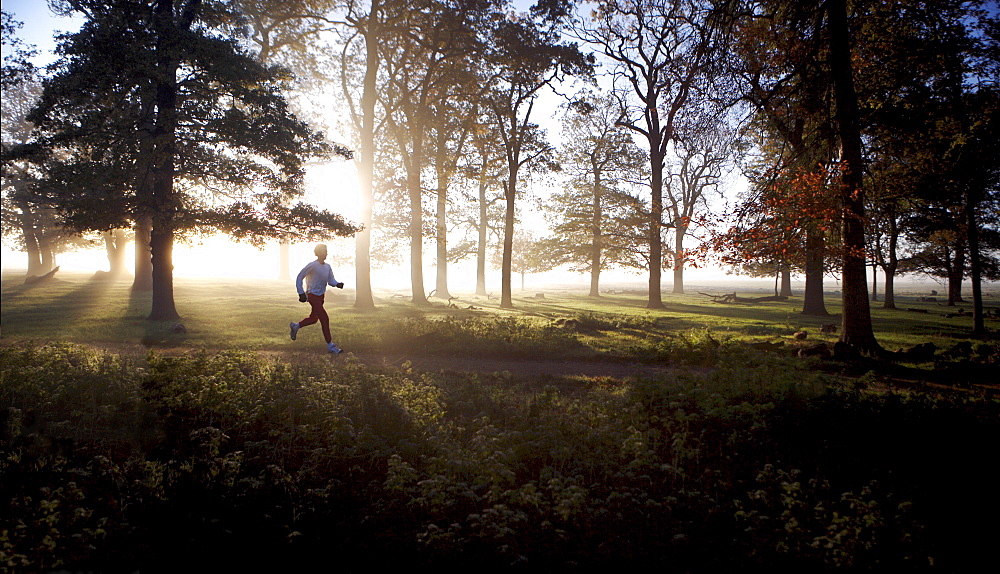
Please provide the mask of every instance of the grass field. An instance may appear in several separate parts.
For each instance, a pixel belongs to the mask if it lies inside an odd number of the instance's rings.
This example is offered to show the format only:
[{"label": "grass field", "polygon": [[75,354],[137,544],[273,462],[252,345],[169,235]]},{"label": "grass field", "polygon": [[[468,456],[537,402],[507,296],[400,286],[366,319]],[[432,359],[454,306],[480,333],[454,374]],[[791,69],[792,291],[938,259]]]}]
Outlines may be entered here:
[{"label": "grass field", "polygon": [[[702,294],[663,294],[666,310],[648,311],[644,294],[612,294],[593,299],[580,292],[544,289],[545,298],[536,298],[537,290],[515,297],[515,310],[499,310],[498,301],[461,293],[451,302],[431,298],[431,306],[414,306],[404,293],[378,292],[376,311],[355,311],[352,292],[329,289],[326,297],[335,339],[343,348],[366,353],[397,353],[401,352],[472,355],[536,356],[543,353],[592,358],[603,356],[643,359],[654,358],[649,338],[671,337],[698,330],[742,340],[787,340],[795,331],[808,330],[811,340],[834,341],[837,336],[820,334],[820,324],[839,323],[840,295],[830,292],[825,300],[831,317],[808,317],[801,314],[801,299],[751,304],[716,304]],[[133,296],[128,281],[100,281],[84,274],[64,274],[52,282],[27,287],[19,275],[7,274],[2,278],[2,330],[6,339],[59,340],[97,344],[132,344],[275,350],[297,349],[322,343],[318,327],[303,331],[297,343],[288,339],[287,324],[308,314],[307,306],[298,302],[288,282],[270,281],[234,282],[177,279],[175,286],[176,304],[186,333],[171,332],[175,322],[148,322],[149,294]],[[873,304],[873,323],[879,341],[890,351],[928,341],[944,349],[969,336],[971,317],[945,317],[956,310],[903,293],[898,296],[898,310],[890,311]],[[560,320],[575,319],[582,328],[572,335],[576,344],[554,345],[517,334],[554,326]],[[460,328],[469,322],[485,323],[484,329]],[[1000,305],[991,294],[987,307]],[[1000,325],[993,319],[987,326],[996,330]],[[545,335],[558,333],[553,327]]]},{"label": "grass field", "polygon": [[[835,340],[817,329],[839,318],[803,318],[795,301],[722,306],[701,295],[664,295],[665,311],[648,311],[642,294],[610,294],[595,300],[569,290],[544,290],[544,297],[515,297],[515,310],[499,310],[496,301],[469,297],[418,308],[396,293],[380,293],[376,311],[354,311],[350,290],[328,292],[335,340],[351,352],[337,357],[325,353],[317,327],[290,342],[286,325],[307,312],[285,282],[233,286],[211,281],[177,281],[176,299],[187,333],[173,333],[174,322],[147,322],[148,298],[132,298],[128,285],[67,274],[50,283],[26,287],[18,276],[4,276],[0,360],[0,570],[7,572],[367,572],[379,567],[444,572],[588,572],[612,568],[682,572],[971,572],[993,559],[992,524],[1000,510],[993,465],[1000,436],[999,341],[969,341],[970,318],[947,318],[944,306],[903,296],[899,306],[928,312],[874,310],[877,337],[889,349],[933,341],[939,352],[917,365],[797,357],[792,333],[805,328],[809,342]],[[497,357],[527,364],[639,363],[656,367],[624,377],[488,367]],[[438,367],[461,361],[472,369],[416,369],[408,360],[385,364],[365,357],[435,355]],[[828,297],[828,310],[838,312],[836,296]]]}]

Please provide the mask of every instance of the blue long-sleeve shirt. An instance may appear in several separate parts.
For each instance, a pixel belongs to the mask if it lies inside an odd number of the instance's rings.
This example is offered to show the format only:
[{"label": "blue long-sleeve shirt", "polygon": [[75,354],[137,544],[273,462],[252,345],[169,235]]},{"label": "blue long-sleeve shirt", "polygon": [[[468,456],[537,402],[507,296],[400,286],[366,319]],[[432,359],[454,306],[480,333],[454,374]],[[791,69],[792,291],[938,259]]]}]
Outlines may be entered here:
[{"label": "blue long-sleeve shirt", "polygon": [[[339,283],[334,276],[331,265],[327,263],[314,260],[307,264],[299,273],[296,278],[296,288],[298,293],[301,294],[306,292],[321,296],[325,294],[327,285],[335,286]],[[303,289],[303,280],[308,276],[307,291]]]}]

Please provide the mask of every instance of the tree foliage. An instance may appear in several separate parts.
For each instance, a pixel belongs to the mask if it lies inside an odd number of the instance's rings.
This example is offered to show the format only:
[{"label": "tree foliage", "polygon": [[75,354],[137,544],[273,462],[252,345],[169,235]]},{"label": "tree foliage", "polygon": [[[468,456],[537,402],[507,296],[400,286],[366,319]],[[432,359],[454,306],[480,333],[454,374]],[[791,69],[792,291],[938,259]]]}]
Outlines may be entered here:
[{"label": "tree foliage", "polygon": [[495,22],[489,33],[486,60],[492,87],[484,99],[496,125],[506,160],[506,180],[504,184],[505,212],[501,277],[501,307],[508,308],[513,306],[511,290],[511,262],[514,237],[515,202],[518,192],[519,174],[522,167],[541,160],[551,149],[532,115],[535,102],[541,91],[567,76],[585,78],[592,76],[594,60],[593,55],[585,55],[576,44],[564,41],[561,35],[567,17],[570,4],[564,1],[538,2],[527,15],[512,14]]},{"label": "tree foliage", "polygon": [[[650,208],[647,229],[650,261],[658,262],[663,259],[663,227],[670,224],[663,219],[664,163],[669,147],[683,131],[686,122],[698,116],[694,111],[710,108],[713,72],[723,53],[720,16],[725,12],[712,10],[711,3],[698,0],[667,2],[660,0],[622,1],[600,1],[589,19],[577,21],[574,32],[610,62],[615,85],[614,89],[624,113],[620,122],[644,140],[647,147],[649,166]],[[649,265],[649,308],[661,308],[661,265]]]},{"label": "tree foliage", "polygon": [[554,263],[567,265],[570,270],[590,273],[590,296],[599,296],[600,271],[620,266],[645,268],[645,261],[638,262],[634,255],[639,246],[634,242],[642,236],[634,229],[643,224],[634,208],[636,189],[645,179],[646,157],[634,142],[629,131],[617,123],[621,112],[615,100],[586,90],[567,105],[563,118],[563,145],[559,152],[560,169],[567,178],[564,189],[553,194],[548,205],[554,236],[550,242],[551,258]]},{"label": "tree foliage", "polygon": [[289,198],[301,196],[305,159],[335,153],[350,157],[348,149],[328,143],[291,113],[281,91],[288,77],[281,69],[263,65],[235,41],[216,32],[227,16],[228,5],[189,1],[84,0],[67,3],[87,19],[79,32],[61,38],[60,59],[45,83],[40,102],[29,118],[38,128],[37,140],[25,151],[41,162],[59,161],[47,170],[51,197],[74,228],[102,230],[125,226],[145,216],[152,219],[153,307],[150,318],[176,318],[172,292],[172,245],[175,232],[220,230],[257,243],[268,237],[310,239],[354,232],[354,228],[337,215],[306,206],[286,207]]}]

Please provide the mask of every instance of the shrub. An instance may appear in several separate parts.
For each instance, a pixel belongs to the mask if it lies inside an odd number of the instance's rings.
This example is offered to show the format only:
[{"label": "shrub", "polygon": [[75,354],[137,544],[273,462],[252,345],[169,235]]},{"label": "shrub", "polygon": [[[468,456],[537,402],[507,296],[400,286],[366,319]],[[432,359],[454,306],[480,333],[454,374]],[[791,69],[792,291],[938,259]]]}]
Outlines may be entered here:
[{"label": "shrub", "polygon": [[[1000,438],[1000,402],[986,397],[889,391],[875,376],[846,387],[787,358],[748,354],[706,332],[675,341],[677,361],[714,361],[714,367],[625,381],[605,377],[543,380],[506,374],[416,373],[403,368],[372,368],[352,359],[291,364],[244,351],[200,352],[171,357],[154,354],[134,363],[107,353],[66,345],[0,347],[0,396],[5,440],[0,458],[0,503],[12,509],[0,519],[0,561],[9,571],[179,569],[187,555],[203,555],[206,569],[304,569],[336,559],[346,570],[381,566],[561,570],[586,567],[669,567],[697,573],[752,567],[792,571],[922,570],[932,564],[955,572],[985,557],[987,539],[977,526],[992,513],[988,451]],[[455,324],[456,331],[483,327]]]}]

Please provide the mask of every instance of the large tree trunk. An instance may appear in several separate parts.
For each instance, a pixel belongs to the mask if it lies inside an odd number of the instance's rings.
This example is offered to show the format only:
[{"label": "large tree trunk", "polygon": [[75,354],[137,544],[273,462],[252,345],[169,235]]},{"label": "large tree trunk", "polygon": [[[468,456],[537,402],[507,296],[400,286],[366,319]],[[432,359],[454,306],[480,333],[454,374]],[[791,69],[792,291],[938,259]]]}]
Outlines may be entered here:
[{"label": "large tree trunk", "polygon": [[650,248],[648,294],[647,308],[654,309],[663,309],[661,286],[663,251],[661,232],[663,205],[662,197],[663,175],[663,156],[658,139],[652,139],[650,143],[651,191],[651,210],[649,222],[648,239]]},{"label": "large tree trunk", "polygon": [[825,316],[829,314],[825,308],[824,293],[823,289],[825,238],[822,231],[811,225],[806,229],[805,266],[805,283],[802,314],[816,316]]},{"label": "large tree trunk", "polygon": [[953,306],[957,303],[964,302],[961,294],[962,284],[965,274],[965,246],[961,244],[955,246],[954,253],[947,270],[948,276],[948,295],[947,306]]},{"label": "large tree trunk", "polygon": [[674,262],[673,275],[673,285],[672,292],[676,294],[684,294],[684,288],[683,281],[684,273],[684,269],[686,262],[686,258],[683,246],[683,242],[687,229],[685,225],[678,224],[675,230]]},{"label": "large tree trunk", "polygon": [[871,266],[873,273],[872,278],[871,301],[878,301],[877,283],[877,279],[878,265],[873,262]]},{"label": "large tree trunk", "polygon": [[837,133],[840,141],[842,157],[841,175],[842,231],[843,248],[842,261],[842,328],[840,341],[865,354],[877,354],[883,350],[874,337],[867,292],[865,265],[864,200],[863,175],[864,171],[858,103],[854,85],[846,0],[828,0],[828,21],[830,36],[830,61],[831,77],[835,92]]},{"label": "large tree trunk", "polygon": [[487,295],[485,278],[486,262],[486,256],[488,233],[488,206],[486,195],[488,187],[485,173],[486,169],[486,160],[484,156],[482,170],[480,173],[478,194],[479,208],[479,225],[478,230],[477,253],[476,295],[483,296]]},{"label": "large tree trunk", "polygon": [[983,300],[981,284],[981,267],[978,224],[975,214],[978,204],[972,191],[966,191],[966,204],[965,208],[967,219],[967,230],[973,302],[973,336],[982,338],[987,335],[983,313]]},{"label": "large tree trunk", "polygon": [[885,290],[883,308],[888,309],[896,309],[894,298],[894,284],[895,266],[890,264],[884,271],[885,283],[884,292]]},{"label": "large tree trunk", "polygon": [[781,283],[779,295],[782,296],[791,297],[793,294],[791,286],[791,272],[788,266],[783,264],[780,269]]},{"label": "large tree trunk", "polygon": [[152,290],[152,268],[150,243],[151,239],[151,217],[140,217],[135,221],[134,232],[134,244],[135,248],[134,259],[134,277],[131,291],[136,292],[146,292]]},{"label": "large tree trunk", "polygon": [[518,166],[516,161],[508,162],[508,180],[505,187],[505,211],[501,279],[502,283],[500,308],[512,308],[512,256],[515,210],[515,196]]},{"label": "large tree trunk", "polygon": [[27,201],[21,200],[17,202],[20,212],[19,221],[28,259],[26,277],[39,276],[44,275],[48,270],[42,270],[41,252],[35,228],[34,217],[30,204]]},{"label": "large tree trunk", "polygon": [[380,36],[379,24],[382,4],[381,0],[372,0],[367,26],[363,31],[366,49],[366,66],[361,101],[361,118],[360,137],[361,157],[357,163],[359,174],[359,217],[362,228],[355,236],[356,291],[354,308],[370,310],[375,308],[371,280],[371,229],[373,221],[374,188],[375,118],[375,111],[377,99],[377,88],[376,84],[380,63],[378,52]]},{"label": "large tree trunk", "polygon": [[38,235],[38,243],[40,254],[42,275],[51,271],[56,267],[56,254],[51,241],[43,234]]},{"label": "large tree trunk", "polygon": [[420,169],[422,164],[419,144],[415,144],[411,161],[411,166],[407,173],[407,184],[410,209],[410,224],[409,228],[410,244],[410,269],[412,302],[418,304],[426,304],[427,300],[424,287],[422,255],[423,251],[423,219]]},{"label": "large tree trunk", "polygon": [[894,277],[899,265],[897,250],[898,245],[899,231],[895,213],[891,213],[889,221],[888,252],[888,261],[884,264],[883,269],[885,277],[884,298],[883,308],[887,309],[896,309],[894,298]]},{"label": "large tree trunk", "polygon": [[602,183],[599,170],[593,168],[595,179],[593,190],[591,233],[592,240],[590,274],[590,284],[589,297],[600,297],[599,282],[602,264],[602,249],[603,245],[602,228]]},{"label": "large tree trunk", "polygon": [[423,273],[423,238],[422,172],[424,165],[423,142],[424,134],[423,121],[420,115],[422,110],[408,117],[406,127],[395,125],[393,128],[405,173],[405,182],[409,206],[409,221],[408,232],[410,247],[411,302],[422,305],[427,303]]},{"label": "large tree trunk", "polygon": [[173,320],[179,318],[174,301],[172,251],[174,235],[174,215],[177,208],[173,187],[175,171],[176,130],[178,124],[177,95],[177,73],[180,65],[174,54],[177,44],[181,40],[179,31],[188,29],[197,11],[198,0],[193,0],[189,11],[185,11],[184,22],[178,23],[174,21],[174,3],[170,0],[158,0],[155,9],[155,24],[157,39],[156,113],[156,120],[153,134],[152,177],[152,192],[151,203],[152,225],[150,245],[153,272],[152,306],[149,320]]},{"label": "large tree trunk", "polygon": [[153,281],[152,300],[152,308],[148,319],[157,321],[174,320],[179,318],[175,304],[173,292],[173,276],[172,251],[174,235],[170,217],[155,218],[151,233],[152,277]]},{"label": "large tree trunk", "polygon": [[109,274],[113,277],[120,277],[126,273],[125,255],[126,239],[126,234],[124,229],[115,229],[103,233],[106,251],[109,262]]},{"label": "large tree trunk", "polygon": [[444,159],[440,155],[436,161],[437,169],[437,193],[435,230],[436,234],[436,284],[435,291],[438,298],[447,299],[451,298],[448,287],[447,206],[448,177],[443,168]]},{"label": "large tree trunk", "polygon": [[174,235],[173,220],[173,200],[174,154],[173,128],[176,124],[176,85],[167,81],[165,86],[161,86],[158,95],[158,103],[160,119],[158,129],[163,131],[158,137],[156,156],[153,171],[153,187],[150,247],[152,274],[152,306],[148,319],[159,321],[178,319],[173,293],[173,275],[172,252]]},{"label": "large tree trunk", "polygon": [[600,276],[601,270],[599,265],[596,267],[592,267],[590,274],[590,286],[588,296],[593,297],[600,297],[600,292],[599,288]]},{"label": "large tree trunk", "polygon": [[[152,218],[150,214],[153,198],[152,180],[145,177],[136,191],[139,208],[134,221],[134,276],[131,290],[132,294],[151,292],[153,288],[153,279],[151,245]],[[156,131],[156,100],[155,87],[148,87],[140,93],[143,112],[140,133],[140,155],[152,158],[156,143],[154,138]]]}]

